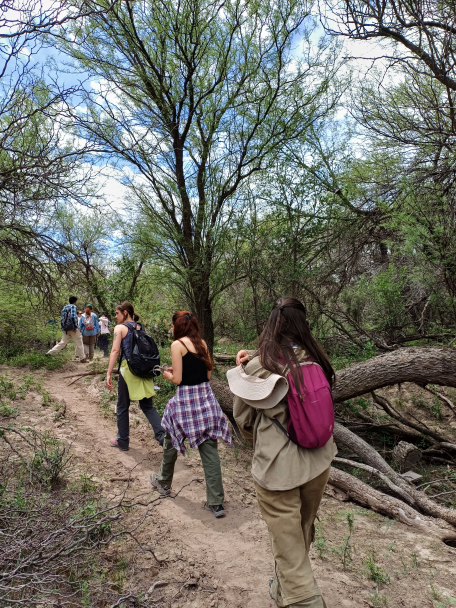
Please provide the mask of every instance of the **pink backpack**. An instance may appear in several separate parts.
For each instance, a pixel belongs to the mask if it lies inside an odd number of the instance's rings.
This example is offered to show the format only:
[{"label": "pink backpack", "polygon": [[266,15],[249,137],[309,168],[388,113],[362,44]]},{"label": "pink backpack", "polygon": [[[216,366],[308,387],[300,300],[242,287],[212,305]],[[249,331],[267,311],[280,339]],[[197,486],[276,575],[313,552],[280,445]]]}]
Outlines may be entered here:
[{"label": "pink backpack", "polygon": [[305,448],[315,448],[324,446],[332,436],[335,421],[333,404],[330,386],[320,365],[314,362],[306,362],[301,365],[305,389],[304,400],[302,400],[296,388],[291,371],[287,375],[289,388],[287,396],[290,418],[287,432],[276,420],[272,421],[285,432],[291,441]]}]

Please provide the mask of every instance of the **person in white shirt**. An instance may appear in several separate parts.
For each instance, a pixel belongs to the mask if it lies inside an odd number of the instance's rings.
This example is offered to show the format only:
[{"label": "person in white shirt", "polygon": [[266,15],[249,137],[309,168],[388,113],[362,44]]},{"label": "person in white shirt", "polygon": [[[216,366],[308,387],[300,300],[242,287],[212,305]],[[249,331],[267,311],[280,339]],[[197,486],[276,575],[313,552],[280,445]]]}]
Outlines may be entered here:
[{"label": "person in white shirt", "polygon": [[100,334],[98,338],[98,348],[103,351],[103,356],[106,357],[108,356],[109,340],[110,332],[109,325],[110,327],[110,322],[107,316],[103,312],[99,319],[100,330]]}]

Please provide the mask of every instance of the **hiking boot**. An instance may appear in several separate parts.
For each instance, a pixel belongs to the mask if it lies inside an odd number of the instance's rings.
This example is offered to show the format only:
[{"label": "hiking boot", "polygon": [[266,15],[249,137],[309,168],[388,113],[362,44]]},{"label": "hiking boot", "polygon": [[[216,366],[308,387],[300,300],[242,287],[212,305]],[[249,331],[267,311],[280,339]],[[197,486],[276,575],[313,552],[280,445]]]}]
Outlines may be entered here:
[{"label": "hiking boot", "polygon": [[209,511],[213,513],[216,518],[220,518],[225,516],[226,514],[223,505],[208,505],[208,503],[205,503],[204,508]]},{"label": "hiking boot", "polygon": [[153,487],[163,496],[169,496],[172,487],[162,483],[162,482],[158,480],[158,477],[156,473],[152,473],[150,476],[150,482]]},{"label": "hiking boot", "polygon": [[129,449],[129,447],[123,447],[119,445],[117,439],[111,439],[110,442],[110,446],[116,448],[117,448],[122,451],[128,451]]}]

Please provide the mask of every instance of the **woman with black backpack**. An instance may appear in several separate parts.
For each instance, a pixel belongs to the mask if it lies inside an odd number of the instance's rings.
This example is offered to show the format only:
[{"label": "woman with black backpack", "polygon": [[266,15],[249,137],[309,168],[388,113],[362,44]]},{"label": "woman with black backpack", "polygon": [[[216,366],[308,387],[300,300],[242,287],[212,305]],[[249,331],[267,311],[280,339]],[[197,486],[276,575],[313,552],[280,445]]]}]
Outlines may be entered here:
[{"label": "woman with black backpack", "polygon": [[153,428],[155,438],[162,446],[165,432],[161,425],[161,418],[157,411],[152,404],[152,399],[155,395],[153,378],[144,378],[134,375],[130,370],[128,364],[131,354],[131,335],[133,330],[140,329],[139,316],[135,314],[132,304],[126,301],[116,307],[116,313],[115,317],[118,324],[115,328],[107,375],[106,384],[108,390],[113,390],[112,374],[120,352],[122,353],[118,383],[118,398],[116,411],[118,431],[117,438],[110,440],[111,446],[126,452],[129,448],[129,414],[130,400],[139,401],[139,405]]}]

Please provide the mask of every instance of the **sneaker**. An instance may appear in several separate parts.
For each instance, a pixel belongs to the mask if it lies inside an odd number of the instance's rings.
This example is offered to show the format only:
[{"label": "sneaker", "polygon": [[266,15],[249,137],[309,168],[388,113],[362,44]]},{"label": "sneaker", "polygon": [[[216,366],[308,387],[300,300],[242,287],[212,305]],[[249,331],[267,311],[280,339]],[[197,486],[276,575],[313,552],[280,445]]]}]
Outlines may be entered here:
[{"label": "sneaker", "polygon": [[89,360],[85,358],[83,359],[79,359],[78,362],[81,363],[85,363],[89,362]]},{"label": "sneaker", "polygon": [[156,473],[152,473],[150,476],[150,482],[153,487],[163,496],[169,496],[171,490],[171,486],[166,485],[159,481],[157,477],[158,477]]},{"label": "sneaker", "polygon": [[204,508],[209,511],[213,513],[216,518],[220,518],[225,516],[226,514],[223,505],[208,505],[208,503],[205,503]]},{"label": "sneaker", "polygon": [[117,439],[111,439],[110,442],[110,446],[116,448],[117,448],[122,451],[128,451],[129,449],[129,447],[121,447],[118,443]]}]

